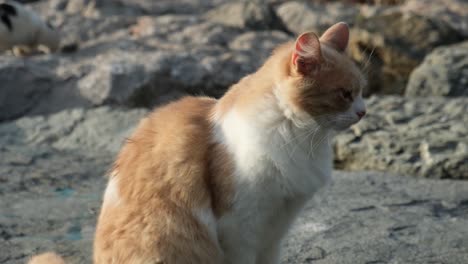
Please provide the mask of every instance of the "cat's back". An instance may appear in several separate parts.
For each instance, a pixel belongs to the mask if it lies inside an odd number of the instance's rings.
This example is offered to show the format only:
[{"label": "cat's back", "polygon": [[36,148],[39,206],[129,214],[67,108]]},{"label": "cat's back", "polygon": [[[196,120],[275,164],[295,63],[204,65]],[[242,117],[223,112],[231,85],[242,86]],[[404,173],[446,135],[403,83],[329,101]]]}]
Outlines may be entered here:
[{"label": "cat's back", "polygon": [[[157,109],[142,120],[133,134],[127,141],[116,161],[113,174],[121,175],[122,187],[122,194],[125,195],[125,189],[140,188],[134,183],[143,181],[156,184],[150,191],[154,191],[167,188],[167,180],[180,186],[179,181],[199,181],[198,177],[204,173],[208,148],[211,137],[211,130],[210,113],[217,100],[209,98],[186,97],[182,99]],[[190,184],[192,188],[197,187]]]},{"label": "cat's back", "polygon": [[[211,153],[210,149],[211,129],[210,114],[216,99],[187,97],[157,109],[142,120],[119,154],[112,171],[106,191],[97,228],[94,248],[95,254],[95,263],[109,263],[110,259],[118,259],[120,263],[158,263],[158,259],[166,263],[211,263],[219,258],[216,241],[213,236],[214,230],[209,230],[205,224],[215,221],[212,211],[213,198],[210,188],[208,157]],[[198,218],[199,213],[203,215],[202,219]],[[193,262],[193,258],[201,260]]]}]

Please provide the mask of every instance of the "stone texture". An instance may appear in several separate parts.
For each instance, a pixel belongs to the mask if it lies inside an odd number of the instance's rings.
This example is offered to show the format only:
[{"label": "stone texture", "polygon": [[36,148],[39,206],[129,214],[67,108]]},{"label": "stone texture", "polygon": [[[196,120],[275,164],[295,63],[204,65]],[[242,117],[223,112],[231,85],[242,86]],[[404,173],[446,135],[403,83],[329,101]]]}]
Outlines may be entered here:
[{"label": "stone texture", "polygon": [[89,74],[78,82],[78,88],[81,94],[95,104],[98,105],[106,103],[125,103],[135,90],[139,89],[143,84],[147,75],[143,65],[129,63],[125,61],[120,61],[110,62],[103,64],[98,61],[95,69]]},{"label": "stone texture", "polygon": [[[350,50],[356,60],[364,65],[369,74],[370,86],[365,95],[376,93],[404,93],[408,76],[412,70],[433,47],[455,41],[458,35],[445,23],[430,16],[408,15],[397,7],[372,5],[382,11],[364,12],[365,7],[338,2],[334,3],[272,0],[251,2],[215,0],[177,1],[164,0],[158,1],[139,0],[135,1],[65,0],[43,0],[30,5],[61,31],[63,36],[63,53],[22,58],[15,58],[8,54],[2,55],[0,81],[3,75],[11,87],[25,87],[21,89],[10,88],[1,92],[10,94],[8,108],[0,114],[0,120],[11,119],[25,115],[38,115],[52,113],[74,107],[88,107],[110,104],[151,107],[173,100],[187,94],[221,96],[229,86],[261,65],[276,45],[292,38],[291,33],[296,34],[308,30],[321,31],[340,20],[357,25]],[[21,78],[27,70],[33,71],[36,79]]]},{"label": "stone texture", "polygon": [[346,133],[339,135],[335,140],[336,166],[347,170],[373,170],[386,171],[415,176],[441,179],[445,178],[460,179],[468,179],[468,118],[468,97],[448,99],[442,97],[426,98],[405,98],[389,96],[385,97],[372,97],[367,101],[368,109],[366,117]]},{"label": "stone texture", "polygon": [[334,184],[317,197],[306,209],[299,219],[285,244],[286,253],[282,263],[354,264],[359,263],[408,263],[421,264],[432,263],[463,264],[468,258],[467,236],[468,214],[468,186],[467,182],[451,181],[417,180],[395,175],[371,172],[345,173],[335,173]]},{"label": "stone texture", "polygon": [[416,13],[420,15],[428,17],[442,20],[446,22],[452,27],[461,35],[465,38],[468,38],[468,2],[464,0],[407,0],[405,4],[401,8],[406,11]]},{"label": "stone texture", "polygon": [[[48,116],[25,117],[11,122],[0,124],[0,145],[7,147],[11,146],[34,149],[35,146],[44,146],[63,151],[71,151],[73,150],[85,152],[110,153],[115,154],[120,148],[122,140],[129,135],[137,123],[148,111],[141,109],[113,109],[105,106],[103,107],[88,110],[80,109],[70,109]],[[3,157],[10,156],[6,153]]]},{"label": "stone texture", "polygon": [[422,64],[415,69],[411,74],[405,93],[408,96],[468,96],[468,41],[448,46],[444,46],[436,49],[427,56],[425,58]]},{"label": "stone texture", "polygon": [[[151,4],[145,1],[137,1],[133,3],[122,1],[118,3],[106,1],[77,0],[68,2],[58,1],[37,2],[33,7],[42,12],[50,21],[62,31],[65,45],[78,48],[71,52],[24,58],[15,58],[6,53],[6,63],[0,67],[5,74],[5,79],[11,83],[11,87],[22,86],[22,90],[8,89],[8,93],[15,91],[15,97],[21,98],[28,97],[23,94],[32,91],[39,94],[26,103],[9,105],[8,110],[0,114],[0,120],[9,119],[24,115],[34,115],[51,113],[74,107],[87,107],[106,104],[152,107],[189,94],[202,94],[217,97],[221,96],[229,86],[256,69],[269,55],[276,45],[289,39],[289,35],[280,31],[267,29],[275,20],[274,14],[268,3],[239,3],[253,12],[252,21],[235,25],[225,23],[207,15],[221,12],[213,8],[217,1],[204,1],[199,10],[177,9],[178,3],[171,7],[170,1]],[[37,76],[43,71],[40,82],[48,84],[36,86],[39,81],[21,78],[22,72],[18,67],[37,69]],[[263,10],[265,17],[257,21],[255,15],[258,10]],[[172,11],[162,12],[167,8]],[[11,101],[19,102],[20,98]]]},{"label": "stone texture", "polygon": [[355,5],[351,5],[343,3],[333,3],[325,4],[294,1],[288,1],[277,7],[277,14],[286,28],[290,31],[298,35],[307,31],[312,31],[321,33],[330,26],[340,21],[343,21],[352,26],[359,13],[359,9]]},{"label": "stone texture", "polygon": [[254,30],[266,30],[278,27],[278,21],[276,21],[276,16],[272,9],[267,5],[252,1],[239,1],[237,2],[230,2],[210,10],[205,16],[208,20],[225,25],[241,28],[250,28]]},{"label": "stone texture", "polygon": [[368,72],[370,82],[368,89],[365,93],[367,95],[375,93],[394,94],[404,94],[406,83],[412,70],[423,60],[424,56],[437,46],[451,44],[459,41],[463,38],[449,25],[441,20],[432,19],[411,13],[396,11],[379,13],[376,15],[367,18],[363,17],[356,22],[355,27],[352,31],[349,49],[351,56],[362,65]]},{"label": "stone texture", "polygon": [[38,101],[43,100],[48,93],[49,92],[51,83],[56,82],[54,74],[46,68],[37,67],[36,65],[26,65],[14,60],[0,60],[0,83],[2,83],[2,87],[0,90],[0,121],[20,117],[29,111]]}]

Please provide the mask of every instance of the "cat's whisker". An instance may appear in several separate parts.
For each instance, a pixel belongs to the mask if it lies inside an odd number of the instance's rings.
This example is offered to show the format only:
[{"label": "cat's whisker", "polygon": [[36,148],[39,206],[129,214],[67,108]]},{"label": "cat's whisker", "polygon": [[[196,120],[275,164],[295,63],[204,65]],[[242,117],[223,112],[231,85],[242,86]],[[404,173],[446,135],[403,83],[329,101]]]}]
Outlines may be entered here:
[{"label": "cat's whisker", "polygon": [[[328,133],[326,133],[320,138],[318,138],[317,142],[316,140],[312,147],[313,152],[327,137],[328,137]],[[312,142],[314,142],[313,140]]]},{"label": "cat's whisker", "polygon": [[[375,46],[371,51],[370,54],[369,54],[367,59],[362,68],[362,70],[366,75],[368,74],[370,69],[369,67],[371,63],[370,62],[372,58],[373,54],[375,50]],[[367,48],[366,49],[367,51]],[[366,55],[366,52],[365,53]]]},{"label": "cat's whisker", "polygon": [[[288,140],[282,145],[280,146],[280,150],[281,149],[295,141],[297,139],[303,136],[307,137],[308,136],[309,136],[311,132],[310,130],[308,130],[304,131],[304,132],[297,135],[296,135]],[[318,126],[313,126],[311,130],[315,128],[317,129],[320,127]]]},{"label": "cat's whisker", "polygon": [[309,151],[312,155],[311,157],[313,158],[313,144],[316,133],[317,135],[318,129],[318,127],[314,132],[310,141],[311,143],[311,147],[310,145]]}]

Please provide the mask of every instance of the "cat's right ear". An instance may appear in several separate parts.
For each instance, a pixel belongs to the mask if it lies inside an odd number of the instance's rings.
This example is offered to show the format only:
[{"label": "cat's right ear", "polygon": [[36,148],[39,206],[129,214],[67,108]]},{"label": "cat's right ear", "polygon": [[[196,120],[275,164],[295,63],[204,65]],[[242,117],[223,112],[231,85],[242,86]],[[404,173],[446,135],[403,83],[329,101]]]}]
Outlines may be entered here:
[{"label": "cat's right ear", "polygon": [[311,32],[307,32],[300,35],[297,39],[295,43],[294,50],[292,54],[292,63],[293,67],[297,73],[304,75],[312,75],[316,73],[319,69],[320,65],[323,60],[321,52],[320,44],[319,39],[315,33]]}]

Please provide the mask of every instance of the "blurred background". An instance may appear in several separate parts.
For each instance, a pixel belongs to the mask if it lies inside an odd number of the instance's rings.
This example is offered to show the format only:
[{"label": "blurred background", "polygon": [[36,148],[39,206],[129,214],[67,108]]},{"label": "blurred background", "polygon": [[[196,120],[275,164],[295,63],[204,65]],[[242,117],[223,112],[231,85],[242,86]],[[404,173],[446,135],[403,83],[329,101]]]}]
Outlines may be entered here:
[{"label": "blurred background", "polygon": [[[33,253],[53,248],[78,263],[89,261],[94,224],[105,182],[103,176],[125,137],[151,108],[187,95],[222,96],[229,86],[261,65],[276,45],[294,38],[304,31],[322,32],[337,21],[345,21],[351,26],[351,38],[348,53],[364,71],[370,82],[364,93],[369,107],[365,119],[335,139],[335,168],[346,171],[378,171],[413,178],[468,180],[468,0],[438,0],[298,1],[266,0],[260,1],[195,0],[39,0],[21,2],[36,13],[60,35],[60,48],[54,52],[16,56],[10,48],[0,52],[0,216],[0,263],[22,263]],[[17,30],[13,23],[13,30],[0,31],[0,45]],[[336,260],[328,263],[346,263]]]}]

